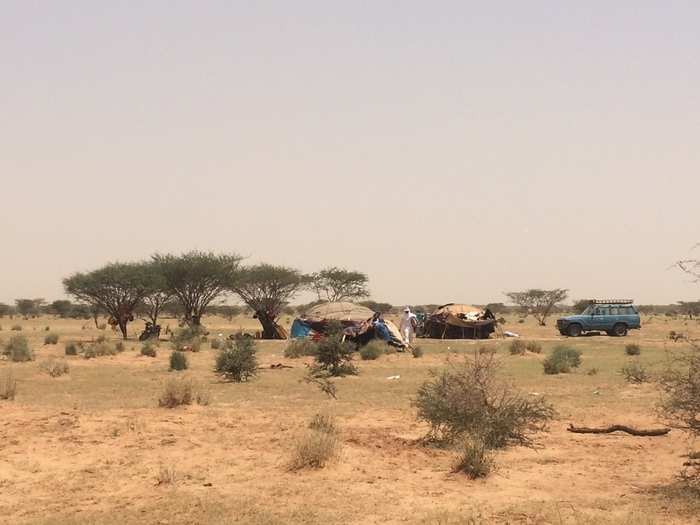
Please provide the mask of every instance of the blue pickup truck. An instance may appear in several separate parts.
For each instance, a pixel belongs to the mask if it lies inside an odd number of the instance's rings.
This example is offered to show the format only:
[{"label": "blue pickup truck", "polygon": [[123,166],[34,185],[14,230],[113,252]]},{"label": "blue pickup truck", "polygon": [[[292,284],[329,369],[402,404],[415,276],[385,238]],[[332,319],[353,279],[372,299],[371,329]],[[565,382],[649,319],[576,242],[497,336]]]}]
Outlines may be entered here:
[{"label": "blue pickup truck", "polygon": [[557,328],[563,336],[577,337],[586,332],[601,331],[607,332],[608,335],[621,337],[627,335],[629,329],[639,329],[641,325],[639,313],[631,300],[592,300],[586,309],[580,314],[557,319]]}]

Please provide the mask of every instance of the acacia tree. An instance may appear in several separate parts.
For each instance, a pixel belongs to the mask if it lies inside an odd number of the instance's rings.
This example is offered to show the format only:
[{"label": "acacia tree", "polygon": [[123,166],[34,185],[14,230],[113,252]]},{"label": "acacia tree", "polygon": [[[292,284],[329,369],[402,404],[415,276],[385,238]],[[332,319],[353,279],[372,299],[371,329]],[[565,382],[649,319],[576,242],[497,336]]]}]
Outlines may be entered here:
[{"label": "acacia tree", "polygon": [[32,316],[36,316],[40,314],[41,307],[45,304],[45,300],[43,298],[33,299],[29,299],[24,298],[15,300],[16,308],[17,312],[24,317]]},{"label": "acacia tree", "polygon": [[119,328],[125,340],[127,336],[127,323],[133,320],[134,309],[151,290],[150,273],[145,263],[111,263],[99,269],[86,273],[77,273],[63,280],[64,288],[68,294],[91,305],[95,311],[99,309],[107,313]]},{"label": "acacia tree", "polygon": [[367,286],[369,280],[366,274],[359,272],[336,267],[329,267],[311,275],[311,285],[318,296],[319,300],[326,300],[330,302],[359,299],[370,296]]},{"label": "acacia tree", "polygon": [[143,308],[148,319],[153,325],[157,325],[158,319],[161,312],[165,306],[173,297],[173,292],[168,287],[160,266],[156,263],[152,261],[145,264],[145,269],[148,273],[150,284],[150,290],[143,298],[142,302]]},{"label": "acacia tree", "polygon": [[216,254],[209,252],[192,251],[181,255],[157,254],[152,258],[164,279],[165,285],[165,290],[177,298],[182,307],[185,322],[192,327],[201,325],[201,319],[207,308],[213,301],[225,293],[237,280],[241,257],[234,254]]},{"label": "acacia tree", "polygon": [[565,300],[568,295],[568,290],[564,289],[543,290],[541,289],[532,289],[521,292],[509,292],[505,294],[513,303],[521,307],[525,312],[533,315],[537,320],[541,326],[545,326],[547,318],[555,306]]},{"label": "acacia tree", "polygon": [[243,269],[238,280],[229,288],[238,295],[245,304],[253,310],[263,329],[262,339],[276,339],[283,338],[277,320],[291,299],[303,288],[308,285],[310,279],[295,269],[286,267],[267,264],[260,264]]}]

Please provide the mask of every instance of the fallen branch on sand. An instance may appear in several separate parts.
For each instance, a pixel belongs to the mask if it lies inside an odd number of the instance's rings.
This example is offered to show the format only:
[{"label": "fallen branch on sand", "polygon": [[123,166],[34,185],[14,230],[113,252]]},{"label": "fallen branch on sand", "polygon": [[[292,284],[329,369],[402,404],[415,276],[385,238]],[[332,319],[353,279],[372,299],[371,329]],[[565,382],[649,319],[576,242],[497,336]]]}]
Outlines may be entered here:
[{"label": "fallen branch on sand", "polygon": [[598,434],[605,434],[620,431],[635,436],[662,436],[668,434],[671,430],[670,428],[648,429],[638,429],[623,425],[613,425],[601,428],[577,427],[570,423],[567,431],[575,433]]}]

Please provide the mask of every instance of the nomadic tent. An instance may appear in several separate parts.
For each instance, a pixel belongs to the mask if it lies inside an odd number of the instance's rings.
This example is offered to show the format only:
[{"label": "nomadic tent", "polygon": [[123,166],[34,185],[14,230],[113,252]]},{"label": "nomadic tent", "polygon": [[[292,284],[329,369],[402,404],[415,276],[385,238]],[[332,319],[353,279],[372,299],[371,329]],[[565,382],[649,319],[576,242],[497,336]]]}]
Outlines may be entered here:
[{"label": "nomadic tent", "polygon": [[487,339],[495,330],[496,321],[492,312],[487,309],[481,309],[470,305],[450,303],[439,307],[425,319],[422,337],[442,339]]},{"label": "nomadic tent", "polygon": [[305,315],[294,320],[291,329],[291,338],[301,338],[308,337],[318,340],[326,335],[328,327],[331,322],[339,322],[343,327],[346,338],[359,344],[363,345],[375,338],[382,339],[392,346],[405,347],[397,327],[390,321],[384,319],[370,309],[363,306],[348,302],[330,302],[320,304],[307,311]]}]

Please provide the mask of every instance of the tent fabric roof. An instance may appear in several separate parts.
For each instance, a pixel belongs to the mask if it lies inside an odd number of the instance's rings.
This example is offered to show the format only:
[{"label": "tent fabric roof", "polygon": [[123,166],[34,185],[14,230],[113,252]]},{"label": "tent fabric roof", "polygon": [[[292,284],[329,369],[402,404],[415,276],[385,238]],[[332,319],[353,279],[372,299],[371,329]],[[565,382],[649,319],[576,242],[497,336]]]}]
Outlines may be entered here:
[{"label": "tent fabric roof", "polygon": [[372,310],[363,306],[348,302],[334,302],[330,303],[323,303],[315,306],[306,312],[306,317],[310,319],[344,320],[355,321],[364,321],[372,317],[374,313]]},{"label": "tent fabric roof", "polygon": [[459,304],[451,303],[438,307],[433,313],[433,315],[445,313],[454,315],[456,316],[460,314],[466,314],[481,313],[483,310],[480,308],[464,304]]}]

